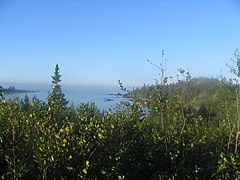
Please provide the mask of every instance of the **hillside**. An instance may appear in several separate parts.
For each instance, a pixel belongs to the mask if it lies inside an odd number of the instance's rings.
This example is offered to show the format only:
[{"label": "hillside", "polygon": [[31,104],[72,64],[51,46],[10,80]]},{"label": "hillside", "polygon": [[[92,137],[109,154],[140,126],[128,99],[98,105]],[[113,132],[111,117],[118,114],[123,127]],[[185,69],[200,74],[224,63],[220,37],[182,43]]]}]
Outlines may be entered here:
[{"label": "hillside", "polygon": [[186,82],[185,80],[170,84],[158,85],[145,85],[140,88],[136,88],[131,91],[123,96],[126,98],[132,98],[134,101],[139,103],[150,108],[156,105],[156,101],[161,97],[161,101],[167,100],[172,98],[177,93],[178,97],[184,100],[186,104],[185,111],[194,113],[201,116],[206,119],[217,119],[221,118],[218,112],[221,108],[219,105],[219,99],[222,94],[230,101],[234,100],[236,97],[236,93],[238,86],[230,81],[223,79],[204,77],[199,77],[197,78],[193,78]]},{"label": "hillside", "polygon": [[174,92],[178,91],[182,96],[186,96],[186,93],[188,93],[188,97],[190,95],[196,99],[196,105],[198,105],[202,103],[203,102],[210,102],[213,96],[213,95],[221,90],[220,86],[224,85],[228,85],[229,91],[232,92],[232,96],[234,94],[236,89],[237,89],[237,85],[233,84],[230,82],[216,78],[203,77],[199,77],[197,78],[193,78],[188,81],[179,81],[175,83],[160,85],[144,85],[143,87],[139,87],[135,88],[131,91],[123,96],[126,98],[132,98],[136,101],[141,102],[150,102],[154,101],[154,99],[160,91],[166,95],[164,96],[170,97]]}]

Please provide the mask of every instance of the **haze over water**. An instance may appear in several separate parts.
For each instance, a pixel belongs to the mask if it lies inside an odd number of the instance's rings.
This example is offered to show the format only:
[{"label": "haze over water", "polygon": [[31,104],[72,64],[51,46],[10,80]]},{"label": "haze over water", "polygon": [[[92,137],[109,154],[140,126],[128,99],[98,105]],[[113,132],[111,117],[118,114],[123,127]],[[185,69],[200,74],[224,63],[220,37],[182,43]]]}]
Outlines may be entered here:
[{"label": "haze over water", "polygon": [[[127,99],[123,98],[120,96],[113,95],[113,94],[118,93],[123,93],[120,89],[119,87],[115,86],[116,87],[104,86],[74,86],[64,85],[66,86],[62,86],[62,91],[65,95],[66,99],[69,101],[69,105],[73,103],[76,107],[80,105],[80,103],[94,102],[99,109],[102,110],[109,110],[109,108],[113,108],[116,104],[121,102],[122,101],[127,101]],[[33,91],[37,91],[32,93],[27,93],[27,94],[30,99],[34,97],[35,96],[41,100],[45,102],[47,102],[47,98],[48,94],[51,90],[51,85],[29,85],[19,84],[14,87],[17,89]],[[26,93],[19,93],[17,94],[6,94],[3,96],[7,99],[9,99],[15,97],[20,97],[18,98],[23,99],[25,97]],[[5,83],[4,87],[9,87]]]}]

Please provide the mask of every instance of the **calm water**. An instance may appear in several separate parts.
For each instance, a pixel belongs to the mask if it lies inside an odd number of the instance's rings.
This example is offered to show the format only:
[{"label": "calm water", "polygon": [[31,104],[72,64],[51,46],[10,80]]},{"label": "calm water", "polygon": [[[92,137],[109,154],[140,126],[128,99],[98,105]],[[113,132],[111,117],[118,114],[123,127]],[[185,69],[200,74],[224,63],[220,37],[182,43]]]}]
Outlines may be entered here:
[{"label": "calm water", "polygon": [[[111,94],[120,93],[124,93],[118,88],[120,87],[89,87],[83,86],[85,87],[75,86],[62,86],[62,91],[65,95],[66,98],[69,102],[69,104],[74,103],[75,106],[78,106],[82,101],[83,103],[90,102],[94,102],[100,110],[108,110],[108,109],[113,107],[118,103],[122,101],[128,101],[128,99],[123,98],[120,96],[116,96]],[[19,85],[14,87],[17,89],[28,90],[38,91],[37,92],[31,93],[27,93],[27,94],[31,99],[34,95],[35,96],[41,100],[46,101],[48,94],[48,93],[51,89],[51,86],[43,85],[42,86],[36,85]],[[25,93],[22,93],[18,94],[6,94],[3,96],[7,99],[12,98],[17,96],[21,99],[23,99],[25,95]],[[8,86],[3,86],[6,87]]]}]

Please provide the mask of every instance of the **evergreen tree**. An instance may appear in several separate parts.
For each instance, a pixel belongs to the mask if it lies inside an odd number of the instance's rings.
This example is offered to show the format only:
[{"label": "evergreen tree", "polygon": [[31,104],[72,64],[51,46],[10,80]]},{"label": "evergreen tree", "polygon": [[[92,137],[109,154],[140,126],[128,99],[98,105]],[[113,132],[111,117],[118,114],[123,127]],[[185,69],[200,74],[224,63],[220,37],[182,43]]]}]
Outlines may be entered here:
[{"label": "evergreen tree", "polygon": [[51,76],[53,80],[52,81],[52,89],[48,96],[48,104],[50,108],[53,113],[55,118],[57,118],[57,120],[59,120],[61,111],[67,107],[68,101],[66,101],[64,93],[62,93],[61,86],[59,84],[61,81],[61,79],[60,79],[62,75],[60,73],[58,64],[56,64],[55,71],[53,76]]},{"label": "evergreen tree", "polygon": [[25,94],[25,96],[23,100],[21,100],[21,102],[22,108],[26,111],[30,110],[29,109],[30,104],[30,100],[27,94]]}]

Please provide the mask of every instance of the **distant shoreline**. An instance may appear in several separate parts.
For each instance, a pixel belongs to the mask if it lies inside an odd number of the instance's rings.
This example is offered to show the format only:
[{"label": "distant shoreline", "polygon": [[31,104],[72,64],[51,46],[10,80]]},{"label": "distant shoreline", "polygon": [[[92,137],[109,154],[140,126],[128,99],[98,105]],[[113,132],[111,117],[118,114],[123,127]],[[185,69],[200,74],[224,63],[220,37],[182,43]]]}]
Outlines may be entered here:
[{"label": "distant shoreline", "polygon": [[8,94],[12,94],[27,93],[33,93],[38,91],[21,90],[11,89],[0,89],[0,93]]}]

